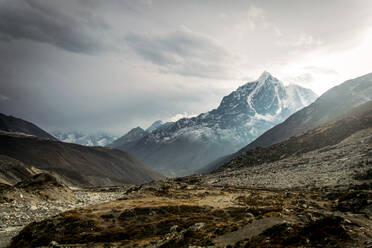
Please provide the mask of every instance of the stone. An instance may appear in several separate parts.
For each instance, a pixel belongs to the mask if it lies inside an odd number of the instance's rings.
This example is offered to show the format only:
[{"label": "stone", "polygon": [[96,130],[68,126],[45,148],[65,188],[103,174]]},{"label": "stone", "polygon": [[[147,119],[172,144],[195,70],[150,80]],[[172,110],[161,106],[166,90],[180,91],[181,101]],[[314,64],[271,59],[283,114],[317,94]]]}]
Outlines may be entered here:
[{"label": "stone", "polygon": [[49,247],[53,247],[53,248],[58,246],[58,242],[54,241],[52,241],[49,243]]},{"label": "stone", "polygon": [[177,232],[178,228],[178,225],[175,225],[170,228],[170,232]]},{"label": "stone", "polygon": [[196,223],[190,227],[190,230],[194,231],[198,231],[199,230],[205,226],[205,223]]}]

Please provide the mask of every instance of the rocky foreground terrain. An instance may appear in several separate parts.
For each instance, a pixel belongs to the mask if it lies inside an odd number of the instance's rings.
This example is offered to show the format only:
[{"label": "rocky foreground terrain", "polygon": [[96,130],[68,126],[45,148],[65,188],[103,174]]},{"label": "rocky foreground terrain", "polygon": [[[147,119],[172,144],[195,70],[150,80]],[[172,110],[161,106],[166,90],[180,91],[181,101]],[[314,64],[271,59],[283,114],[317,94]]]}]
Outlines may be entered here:
[{"label": "rocky foreground terrain", "polygon": [[[49,215],[56,215],[46,219],[31,217],[39,221],[28,224],[12,241],[9,247],[216,247],[372,247],[372,187],[371,180],[361,180],[359,185],[325,187],[319,188],[313,187],[289,188],[284,190],[232,186],[226,187],[209,185],[203,177],[194,176],[185,178],[170,179],[139,186],[134,186],[120,192],[76,192],[79,202],[69,205],[44,203],[36,206],[23,206],[23,208],[42,209],[50,208]],[[1,211],[2,219],[12,214],[14,221],[25,217],[25,210],[13,211],[20,208],[11,204],[1,206],[7,211]],[[103,200],[117,199],[113,201],[79,208],[58,214],[64,210]],[[91,195],[95,193],[99,200],[92,201]],[[37,212],[29,212],[29,217]],[[102,198],[106,194],[107,199]]]},{"label": "rocky foreground terrain", "polygon": [[18,191],[18,196],[16,200],[0,203],[0,247],[6,247],[9,243],[12,237],[18,234],[19,231],[28,224],[35,221],[40,221],[44,219],[72,209],[79,208],[89,205],[116,200],[121,197],[128,186],[120,186],[122,187],[106,188],[78,189],[72,190],[73,199],[68,200],[64,199],[53,200],[27,199],[22,191]]}]

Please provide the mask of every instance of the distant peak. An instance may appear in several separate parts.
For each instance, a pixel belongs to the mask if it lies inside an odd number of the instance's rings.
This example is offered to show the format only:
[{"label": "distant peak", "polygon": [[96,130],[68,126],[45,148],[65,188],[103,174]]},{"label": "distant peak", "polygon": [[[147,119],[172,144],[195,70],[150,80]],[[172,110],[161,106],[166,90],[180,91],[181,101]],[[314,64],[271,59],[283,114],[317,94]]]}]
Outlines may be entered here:
[{"label": "distant peak", "polygon": [[269,73],[269,72],[265,70],[260,76],[258,80],[258,81],[262,81],[267,79],[268,78],[273,76]]},{"label": "distant peak", "polygon": [[[251,87],[252,85],[259,88],[263,85],[267,83],[272,84],[278,84],[282,85],[282,82],[281,82],[276,78],[272,76],[269,72],[265,70],[260,76],[257,80],[249,82],[242,86],[246,86]],[[258,84],[255,83],[259,82],[258,83]],[[269,79],[271,80],[268,80]]]},{"label": "distant peak", "polygon": [[151,132],[155,130],[159,127],[164,124],[163,121],[159,120],[158,120],[154,122],[153,122],[150,127],[149,126],[146,130],[146,132],[152,133]]},{"label": "distant peak", "polygon": [[158,124],[163,124],[163,121],[162,120],[158,120],[156,121],[151,125]]},{"label": "distant peak", "polygon": [[139,126],[137,126],[137,127],[132,129],[131,131],[144,131],[144,129]]}]

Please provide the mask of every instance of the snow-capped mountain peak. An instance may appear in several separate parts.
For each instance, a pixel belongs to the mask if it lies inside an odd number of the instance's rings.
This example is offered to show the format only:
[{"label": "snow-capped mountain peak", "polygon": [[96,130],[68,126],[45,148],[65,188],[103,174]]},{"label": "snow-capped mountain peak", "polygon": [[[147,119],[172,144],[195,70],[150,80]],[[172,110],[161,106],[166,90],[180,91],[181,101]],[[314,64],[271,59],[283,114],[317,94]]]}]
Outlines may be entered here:
[{"label": "snow-capped mountain peak", "polygon": [[250,117],[248,123],[250,123],[251,119],[262,119],[275,121],[281,120],[299,109],[308,105],[316,99],[317,97],[312,91],[301,87],[297,85],[284,86],[282,82],[273,76],[269,72],[264,71],[257,80],[245,84],[224,98],[217,110],[227,113],[237,112],[246,114]]},{"label": "snow-capped mountain peak", "polygon": [[157,168],[164,173],[169,175],[169,169],[179,175],[194,170],[216,158],[235,151],[248,144],[265,131],[284,120],[291,114],[315,100],[317,96],[311,91],[298,86],[285,87],[283,83],[265,70],[258,79],[243,85],[223,98],[218,108],[191,118],[183,118],[173,123],[165,124],[133,142],[123,143],[115,142],[114,146],[129,152],[153,168]]},{"label": "snow-capped mountain peak", "polygon": [[92,134],[86,134],[79,132],[75,131],[65,132],[59,131],[56,131],[52,132],[53,136],[64,142],[69,143],[73,143],[88,146],[105,146],[109,144],[114,141],[117,137],[113,135],[101,132],[96,133]]},{"label": "snow-capped mountain peak", "polygon": [[249,82],[240,87],[227,96],[223,98],[218,110],[226,113],[237,112],[241,113],[242,112],[252,117],[255,116],[265,115],[269,114],[273,116],[279,114],[283,109],[283,102],[286,95],[285,88],[282,82],[273,76],[265,70],[258,79],[252,82]]},{"label": "snow-capped mountain peak", "polygon": [[269,72],[265,70],[264,72],[263,70],[263,72],[260,76],[257,81],[262,82],[260,81],[264,81],[270,77],[272,77],[272,76]]}]

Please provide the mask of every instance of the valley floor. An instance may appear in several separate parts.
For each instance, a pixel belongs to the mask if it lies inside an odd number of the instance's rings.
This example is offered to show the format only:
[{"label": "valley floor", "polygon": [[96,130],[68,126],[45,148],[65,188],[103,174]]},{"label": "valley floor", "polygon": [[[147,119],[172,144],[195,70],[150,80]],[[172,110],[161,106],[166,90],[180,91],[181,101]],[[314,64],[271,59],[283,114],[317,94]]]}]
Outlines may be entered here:
[{"label": "valley floor", "polygon": [[[113,192],[77,192],[79,199],[88,199],[83,203],[67,206],[56,204],[56,209],[43,217],[53,215],[68,209],[102,201],[111,201],[65,212],[27,226],[14,238],[10,247],[46,247],[52,243],[57,247],[224,247],[228,246],[235,247],[372,247],[372,184],[368,182],[361,185],[314,188],[309,187],[286,189],[270,189],[233,186],[215,186],[208,184],[204,177],[190,177],[164,180]],[[2,218],[11,214],[11,206],[4,206],[7,212],[2,211]],[[14,215],[25,216],[25,210],[14,211]],[[21,226],[27,223],[30,221],[18,222]]]},{"label": "valley floor", "polygon": [[[11,193],[4,195],[3,200],[9,202],[0,204],[0,247],[5,247],[9,242],[9,247],[47,247],[51,244],[55,247],[229,247],[372,247],[372,129],[368,128],[357,132],[338,143],[307,152],[293,154],[273,162],[254,166],[247,166],[237,159],[223,170],[208,175],[166,179],[142,185],[130,185],[118,187],[94,188],[82,190],[70,190],[52,183],[40,189],[33,186],[15,188]],[[55,197],[64,193],[66,200],[44,201],[39,197],[44,196]],[[18,196],[18,189],[30,194],[30,201]]]}]

